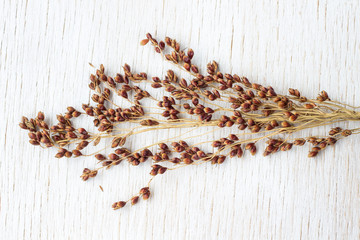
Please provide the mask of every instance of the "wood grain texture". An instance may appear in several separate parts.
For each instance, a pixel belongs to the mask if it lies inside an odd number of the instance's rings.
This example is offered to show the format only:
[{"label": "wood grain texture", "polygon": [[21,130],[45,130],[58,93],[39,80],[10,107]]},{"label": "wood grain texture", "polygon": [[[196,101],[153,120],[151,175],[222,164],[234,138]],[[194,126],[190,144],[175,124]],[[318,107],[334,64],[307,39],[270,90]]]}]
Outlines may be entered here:
[{"label": "wood grain texture", "polygon": [[[26,133],[17,126],[22,115],[33,116],[41,109],[51,117],[63,111],[69,105],[80,107],[81,103],[89,101],[88,76],[93,71],[88,62],[98,65],[102,62],[111,73],[119,71],[122,64],[127,62],[138,70],[161,76],[169,66],[150,49],[138,46],[147,31],[159,37],[170,36],[195,50],[195,61],[204,67],[209,60],[217,60],[225,72],[238,73],[265,85],[271,85],[284,94],[289,87],[298,88],[306,96],[314,96],[324,88],[333,99],[360,106],[360,3],[354,0],[314,1],[247,1],[70,1],[22,1],[0,0],[0,89],[3,94],[0,103],[0,228],[0,239],[360,239],[360,171],[359,136],[352,136],[315,159],[308,159],[306,149],[297,149],[265,158],[261,155],[228,161],[221,166],[204,165],[175,171],[158,178],[153,185],[154,196],[148,201],[122,211],[112,211],[111,202],[125,199],[144,185],[148,179],[148,165],[135,168],[125,164],[84,184],[79,178],[83,167],[94,167],[93,159],[82,158],[66,160],[54,159],[55,150],[45,150],[28,145]],[[135,144],[149,144],[162,136],[150,134]]]}]

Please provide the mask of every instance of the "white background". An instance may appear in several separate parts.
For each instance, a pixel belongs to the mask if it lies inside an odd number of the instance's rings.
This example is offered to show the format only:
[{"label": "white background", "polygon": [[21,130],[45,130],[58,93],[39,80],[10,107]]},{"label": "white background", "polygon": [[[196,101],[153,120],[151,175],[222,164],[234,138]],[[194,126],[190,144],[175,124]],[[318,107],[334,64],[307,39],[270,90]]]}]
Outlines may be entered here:
[{"label": "white background", "polygon": [[[244,75],[253,81],[272,86],[279,92],[286,93],[289,87],[297,88],[306,96],[315,97],[320,90],[326,90],[332,99],[360,106],[360,4],[357,0],[339,1],[229,1],[48,1],[23,1],[1,0],[0,5],[0,127],[0,239],[9,239],[358,239],[360,219],[359,136],[351,136],[314,159],[307,159],[308,148],[304,147],[265,158],[261,155],[228,161],[221,166],[205,165],[179,169],[156,179],[152,185],[153,195],[147,202],[142,201],[136,206],[113,211],[110,205],[116,201],[126,199],[147,183],[150,162],[136,168],[124,163],[85,183],[79,178],[84,167],[95,167],[94,158],[56,159],[54,149],[42,149],[28,144],[27,133],[17,127],[22,115],[33,117],[41,110],[54,121],[54,115],[65,112],[68,105],[78,108],[89,100],[88,77],[94,70],[87,63],[104,64],[111,74],[119,71],[126,61],[138,71],[147,71],[150,76],[163,75],[169,67],[150,47],[140,47],[139,42],[149,32],[160,38],[168,36],[175,38],[185,47],[190,45],[195,51],[195,61],[204,68],[211,59],[218,61],[223,71]],[[145,138],[129,140],[131,146],[149,144],[166,136],[148,134]],[[329,129],[321,128],[322,135]]]}]

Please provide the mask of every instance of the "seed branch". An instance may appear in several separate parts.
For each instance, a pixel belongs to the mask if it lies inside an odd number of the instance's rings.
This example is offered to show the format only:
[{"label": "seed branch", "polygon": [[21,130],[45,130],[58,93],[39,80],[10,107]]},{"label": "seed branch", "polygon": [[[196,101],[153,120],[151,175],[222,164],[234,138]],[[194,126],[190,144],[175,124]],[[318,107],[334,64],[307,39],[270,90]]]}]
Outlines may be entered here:
[{"label": "seed branch", "polygon": [[[112,77],[107,75],[102,64],[90,78],[89,88],[92,92],[92,104],[82,104],[82,111],[70,106],[65,113],[56,116],[57,122],[49,127],[43,112],[39,112],[35,118],[23,117],[19,125],[22,129],[28,130],[29,142],[33,145],[49,148],[53,147],[57,149],[56,158],[85,157],[94,157],[100,166],[94,169],[84,168],[81,177],[84,181],[96,177],[100,170],[112,168],[125,160],[136,166],[151,159],[150,179],[146,187],[142,188],[137,194],[125,201],[115,202],[112,206],[115,210],[123,207],[128,203],[135,205],[140,199],[147,200],[150,196],[150,183],[157,175],[186,166],[200,165],[206,163],[221,164],[227,159],[235,157],[240,158],[247,155],[255,155],[258,151],[258,142],[264,141],[266,145],[263,151],[263,157],[281,151],[289,151],[294,146],[311,145],[308,157],[315,157],[329,146],[333,146],[340,140],[351,135],[360,133],[360,128],[346,129],[335,127],[322,136],[309,136],[301,138],[294,138],[294,134],[323,126],[346,123],[352,121],[360,121],[360,114],[355,107],[332,100],[325,91],[321,91],[315,99],[310,99],[302,95],[299,90],[290,88],[288,94],[280,95],[270,86],[266,87],[239,75],[221,72],[218,63],[214,61],[207,64],[204,74],[193,60],[194,52],[190,47],[186,52],[180,48],[180,44],[174,39],[167,37],[162,41],[158,41],[149,34],[139,43],[143,46],[150,44],[165,60],[175,64],[177,70],[188,73],[189,79],[181,78],[170,68],[164,76],[148,78],[147,72],[135,73],[128,64],[124,64],[122,73],[118,73]],[[127,147],[129,141],[135,140],[142,134],[172,129],[188,129],[184,133],[132,150]],[[191,140],[211,134],[229,127],[231,134],[218,139],[204,138],[190,145],[185,140]],[[82,116],[87,116],[83,121],[91,119],[96,131],[90,131],[84,128],[75,128],[72,120]],[[149,85],[163,94],[162,99],[157,99],[143,89],[143,85]],[[92,153],[87,152],[87,147],[92,145],[96,147],[103,140],[108,140],[112,142]],[[184,136],[192,132],[203,128],[208,130],[200,135]],[[116,102],[115,98],[122,98],[127,101],[121,104]],[[150,102],[150,107],[142,104],[145,99]],[[107,149],[112,149],[110,154],[102,154]],[[206,151],[206,146],[213,148],[212,152]],[[123,127],[125,121],[132,127]],[[125,103],[130,107],[122,107]]]}]

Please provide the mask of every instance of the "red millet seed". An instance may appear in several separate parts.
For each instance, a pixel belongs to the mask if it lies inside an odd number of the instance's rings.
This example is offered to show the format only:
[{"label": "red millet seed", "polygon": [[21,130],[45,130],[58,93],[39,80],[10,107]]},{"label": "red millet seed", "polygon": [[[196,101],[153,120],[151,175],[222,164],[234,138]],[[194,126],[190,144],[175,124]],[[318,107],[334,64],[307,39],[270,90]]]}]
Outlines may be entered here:
[{"label": "red millet seed", "polygon": [[289,122],[285,121],[284,120],[281,124],[282,127],[286,128],[291,126],[291,124]]},{"label": "red millet seed", "polygon": [[316,145],[317,143],[317,138],[315,137],[310,137],[306,140],[309,142]]},{"label": "red millet seed", "polygon": [[250,151],[251,155],[255,155],[257,151],[257,149],[255,145],[250,149]]},{"label": "red millet seed", "polygon": [[142,149],[141,155],[144,157],[148,157],[153,156],[152,152],[148,149],[144,149],[143,151]]},{"label": "red millet seed", "polygon": [[107,76],[105,74],[101,74],[99,79],[103,82],[106,82],[107,80]]},{"label": "red millet seed", "polygon": [[329,145],[333,145],[338,141],[334,138],[330,137],[326,139],[326,140]]},{"label": "red millet seed", "polygon": [[320,151],[322,149],[319,147],[313,147],[311,151]]},{"label": "red millet seed", "polygon": [[134,166],[136,166],[140,164],[140,161],[136,159],[133,160],[129,162]]},{"label": "red millet seed", "polygon": [[122,208],[126,205],[126,202],[124,201],[120,201],[115,203],[112,205],[112,208],[115,210]]},{"label": "red millet seed", "polygon": [[76,149],[72,151],[72,154],[76,157],[78,157],[82,155],[82,154],[78,149],[77,151]]},{"label": "red millet seed", "polygon": [[121,138],[121,140],[119,142],[118,146],[123,146],[126,142],[126,137],[125,137]]},{"label": "red millet seed", "polygon": [[267,98],[267,97],[266,93],[262,92],[263,91],[258,91],[258,96],[261,98]]},{"label": "red millet seed", "polygon": [[184,55],[183,58],[182,58],[185,63],[190,64],[191,64],[191,60],[189,56]]},{"label": "red millet seed", "polygon": [[247,150],[251,150],[254,145],[255,147],[255,143],[248,143],[247,145],[246,143],[245,149]]},{"label": "red millet seed", "polygon": [[268,131],[272,130],[274,127],[269,124],[268,123],[265,127],[265,130]]},{"label": "red millet seed", "polygon": [[171,43],[172,39],[168,37],[165,37],[165,43],[169,46],[171,46]]},{"label": "red millet seed", "polygon": [[41,122],[40,123],[40,128],[47,129],[48,131],[49,128],[47,124],[43,121]]},{"label": "red millet seed", "polygon": [[161,152],[161,159],[164,160],[169,160],[169,157],[167,153],[163,152],[162,154]]},{"label": "red millet seed", "polygon": [[153,168],[150,173],[150,175],[155,176],[158,174],[158,169],[157,168]]},{"label": "red millet seed", "polygon": [[352,135],[352,131],[350,130],[345,130],[343,131],[342,131],[341,135],[345,137],[347,137],[351,135]]},{"label": "red millet seed", "polygon": [[298,116],[299,115],[291,115],[289,118],[289,120],[293,122],[296,121],[296,120]]},{"label": "red millet seed", "polygon": [[277,103],[277,102],[281,101],[281,97],[277,96],[279,97],[276,97],[272,100]]},{"label": "red millet seed", "polygon": [[232,149],[234,150],[231,150],[229,155],[231,159],[232,158],[235,157],[237,154],[237,149]]},{"label": "red millet seed", "polygon": [[159,44],[159,48],[162,50],[164,50],[165,46],[165,43],[162,41],[160,41]]},{"label": "red millet seed", "polygon": [[110,166],[108,165],[115,163],[112,161],[103,161],[102,164],[102,166]]},{"label": "red millet seed", "polygon": [[238,128],[240,130],[245,130],[247,128],[247,124],[240,124]]},{"label": "red millet seed", "polygon": [[211,159],[211,164],[217,164],[217,162],[219,158],[219,156],[215,156],[209,159],[210,161]]},{"label": "red millet seed", "polygon": [[112,153],[108,155],[109,159],[115,161],[113,160],[118,160],[121,158],[119,156],[113,153]]},{"label": "red millet seed", "polygon": [[161,161],[162,160],[161,156],[157,153],[158,154],[153,155],[153,157],[152,157],[155,162]]},{"label": "red millet seed", "polygon": [[237,136],[234,134],[230,134],[229,137],[231,140],[235,141],[239,140]]},{"label": "red millet seed", "polygon": [[337,131],[333,129],[329,131],[329,135],[332,136],[340,132],[338,131]]},{"label": "red millet seed", "polygon": [[192,147],[191,150],[194,154],[198,151],[199,151],[201,150],[197,147]]},{"label": "red millet seed", "polygon": [[294,141],[294,145],[303,146],[305,144],[306,140],[304,139],[297,139]]},{"label": "red millet seed", "polygon": [[192,59],[194,55],[194,52],[190,47],[187,52],[188,57],[191,59]]},{"label": "red millet seed", "polygon": [[91,90],[95,90],[95,85],[92,81],[91,84],[90,82],[88,86]]},{"label": "red millet seed", "polygon": [[124,83],[124,77],[120,74],[119,73],[117,74],[116,75],[114,79],[116,83]]},{"label": "red millet seed", "polygon": [[70,158],[72,156],[72,152],[68,151],[65,153],[65,157]]},{"label": "red millet seed", "polygon": [[285,146],[285,151],[291,150],[291,149],[293,145],[292,143],[286,143]]},{"label": "red millet seed", "polygon": [[68,138],[74,139],[77,138],[77,135],[73,132],[67,132],[66,137],[67,135],[67,139]]},{"label": "red millet seed", "polygon": [[214,141],[212,144],[213,147],[217,148],[223,145],[222,144],[220,141]]},{"label": "red millet seed", "polygon": [[76,131],[74,130],[76,129],[71,126],[65,126],[65,131],[70,132]]},{"label": "red millet seed", "polygon": [[118,95],[120,95],[122,97],[126,99],[128,99],[128,95],[126,91],[127,90],[120,90],[119,92],[118,90]]},{"label": "red millet seed", "polygon": [[131,198],[131,205],[135,205],[137,202],[138,204],[139,196],[135,196]]},{"label": "red millet seed", "polygon": [[80,116],[82,114],[78,111],[74,111],[72,114],[73,118],[74,116],[75,118]]},{"label": "red millet seed", "polygon": [[159,174],[164,174],[166,172],[167,168],[165,167],[160,167],[157,172]]},{"label": "red millet seed", "polygon": [[84,128],[80,128],[77,130],[80,134],[85,135],[87,135],[88,134],[86,130]]},{"label": "red millet seed", "polygon": [[223,143],[225,145],[230,145],[234,143],[234,141],[226,139]]},{"label": "red millet seed", "polygon": [[86,114],[90,116],[94,116],[94,112],[92,108],[86,108],[85,110]]},{"label": "red millet seed", "polygon": [[232,127],[234,124],[234,122],[230,120],[226,122],[226,127]]},{"label": "red millet seed", "polygon": [[328,143],[324,141],[320,143],[319,146],[321,149],[325,149],[327,147]]},{"label": "red millet seed", "polygon": [[261,129],[259,125],[253,125],[255,126],[251,127],[251,131],[252,133],[256,133],[260,131]]},{"label": "red millet seed", "polygon": [[145,200],[149,199],[150,195],[150,191],[147,192],[142,195],[143,200]]},{"label": "red millet seed", "polygon": [[140,157],[138,161],[140,162],[138,163],[142,163],[147,161],[148,157]]},{"label": "red millet seed", "polygon": [[111,148],[115,148],[119,146],[119,144],[122,139],[121,137],[115,137],[112,141]]},{"label": "red millet seed", "polygon": [[252,119],[248,119],[247,123],[248,123],[249,126],[254,126],[255,124],[254,120]]},{"label": "red millet seed", "polygon": [[179,43],[175,42],[175,47],[174,48],[176,52],[179,52],[180,48],[180,47]]},{"label": "red millet seed", "polygon": [[122,86],[122,90],[123,90],[127,92],[132,90],[132,87],[127,84],[123,85]]},{"label": "red millet seed", "polygon": [[271,152],[265,151],[263,153],[264,158],[265,157],[271,154]]},{"label": "red millet seed", "polygon": [[190,164],[194,161],[189,158],[184,158],[183,160],[184,164]]},{"label": "red millet seed", "polygon": [[221,164],[225,161],[226,157],[227,156],[221,155],[220,155],[217,160],[217,164]]},{"label": "red millet seed", "polygon": [[56,116],[58,121],[63,124],[67,123],[66,122],[66,119],[62,116],[60,115],[58,115]]},{"label": "red millet seed", "polygon": [[100,154],[96,154],[95,157],[97,160],[101,161],[106,159],[106,157],[104,155]]},{"label": "red millet seed", "polygon": [[307,109],[313,109],[314,107],[314,105],[312,104],[306,104],[303,106]]},{"label": "red millet seed", "polygon": [[293,115],[291,112],[287,111],[286,110],[283,114],[288,118]]},{"label": "red millet seed", "polygon": [[149,187],[145,187],[141,189],[140,188],[139,194],[141,194],[141,195],[146,193],[149,192]]},{"label": "red millet seed", "polygon": [[198,73],[199,73],[198,67],[197,66],[192,64],[191,67],[191,71],[197,74]]},{"label": "red millet seed", "polygon": [[276,120],[272,120],[270,123],[270,125],[274,128],[280,125],[278,123]]},{"label": "red millet seed", "polygon": [[184,63],[183,66],[186,71],[190,71],[191,69],[191,67],[189,63]]},{"label": "red millet seed", "polygon": [[203,151],[197,151],[196,153],[199,158],[203,158],[207,156],[206,155]]},{"label": "red millet seed", "polygon": [[237,149],[237,157],[240,158],[243,156],[243,151],[241,147]]},{"label": "red millet seed", "polygon": [[295,89],[289,88],[288,90],[290,95],[293,95],[294,97],[295,93]]},{"label": "red millet seed", "polygon": [[278,104],[279,107],[283,109],[287,106],[287,103],[283,101],[279,101]]},{"label": "red millet seed", "polygon": [[87,181],[89,178],[89,176],[88,175],[84,175],[84,173],[81,177],[83,181]]},{"label": "red millet seed", "polygon": [[37,119],[41,121],[43,121],[45,118],[44,113],[42,112],[38,112]]},{"label": "red millet seed", "polygon": [[75,108],[74,108],[70,106],[68,107],[67,108],[68,112],[71,114],[76,111]]},{"label": "red millet seed", "polygon": [[89,173],[89,177],[95,177],[97,174],[98,173],[97,170],[94,170]]},{"label": "red millet seed", "polygon": [[164,143],[160,143],[159,145],[158,143],[159,148],[163,150],[166,150],[170,148]]},{"label": "red millet seed", "polygon": [[35,140],[37,138],[35,133],[31,132],[29,132],[28,135],[30,139],[34,139]]},{"label": "red millet seed", "polygon": [[145,46],[149,41],[149,39],[144,39],[140,41],[140,45],[143,46]]},{"label": "red millet seed", "polygon": [[308,157],[311,158],[317,156],[318,152],[319,151],[311,151],[310,153],[309,151]]},{"label": "red millet seed", "polygon": [[181,141],[180,139],[179,144],[185,148],[185,149],[189,148],[189,145],[187,144],[188,143],[182,140]]},{"label": "red millet seed", "polygon": [[22,123],[19,123],[20,128],[25,129],[23,130],[28,130],[28,126],[27,128],[26,124]]},{"label": "red millet seed", "polygon": [[54,156],[57,158],[62,158],[65,154],[66,153],[59,152]]}]

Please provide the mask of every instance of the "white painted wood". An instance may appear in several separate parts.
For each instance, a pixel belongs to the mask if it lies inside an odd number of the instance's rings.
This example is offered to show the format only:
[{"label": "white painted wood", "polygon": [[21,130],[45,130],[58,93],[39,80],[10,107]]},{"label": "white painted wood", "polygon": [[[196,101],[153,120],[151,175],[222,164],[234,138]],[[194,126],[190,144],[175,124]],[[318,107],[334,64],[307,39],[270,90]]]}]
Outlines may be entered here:
[{"label": "white painted wood", "polygon": [[[42,150],[28,144],[26,133],[17,126],[22,115],[34,116],[40,109],[53,118],[70,104],[77,108],[89,100],[88,77],[93,70],[87,63],[102,64],[113,74],[126,62],[138,70],[160,75],[170,66],[162,61],[149,47],[140,47],[139,42],[148,31],[159,37],[170,36],[195,49],[195,59],[202,67],[210,60],[217,60],[225,72],[239,73],[266,85],[270,84],[284,94],[289,87],[299,88],[306,96],[314,96],[324,88],[333,99],[360,106],[360,30],[360,6],[357,0],[307,1],[144,1],[22,1],[0,0],[0,89],[2,93],[0,104],[0,192],[0,239],[359,239],[360,209],[360,169],[358,145],[360,140],[358,136],[352,136],[315,159],[307,159],[307,149],[292,150],[288,153],[280,153],[268,158],[256,157],[231,160],[221,166],[204,165],[174,171],[156,179],[153,185],[154,194],[150,200],[120,211],[113,211],[110,206],[112,202],[128,198],[148,181],[148,165],[135,168],[124,164],[86,183],[78,179],[83,167],[93,167],[94,159],[54,159],[55,150]],[[161,137],[148,135],[140,144],[148,144]]]}]

